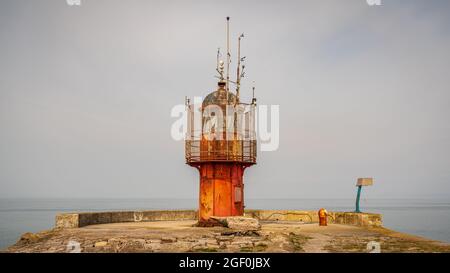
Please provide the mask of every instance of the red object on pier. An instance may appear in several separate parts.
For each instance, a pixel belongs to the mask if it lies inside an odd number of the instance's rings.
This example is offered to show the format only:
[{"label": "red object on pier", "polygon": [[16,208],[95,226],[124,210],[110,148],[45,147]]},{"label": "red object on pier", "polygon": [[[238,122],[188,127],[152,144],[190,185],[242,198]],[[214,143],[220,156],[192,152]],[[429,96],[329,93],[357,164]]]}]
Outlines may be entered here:
[{"label": "red object on pier", "polygon": [[318,211],[319,221],[319,226],[327,226],[327,217],[328,213],[327,212],[324,208],[322,208]]}]

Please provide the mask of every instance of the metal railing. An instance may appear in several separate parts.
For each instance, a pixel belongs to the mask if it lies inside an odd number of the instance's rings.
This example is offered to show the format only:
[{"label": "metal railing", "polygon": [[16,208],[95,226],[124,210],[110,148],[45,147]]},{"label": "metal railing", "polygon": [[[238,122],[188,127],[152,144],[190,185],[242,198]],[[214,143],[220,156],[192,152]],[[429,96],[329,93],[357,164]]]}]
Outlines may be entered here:
[{"label": "metal railing", "polygon": [[231,119],[220,115],[213,115],[205,110],[196,108],[193,104],[188,104],[186,109],[187,113],[187,128],[185,144],[185,155],[187,163],[196,163],[216,161],[223,162],[239,162],[251,164],[256,163],[256,155],[257,147],[255,127],[255,105],[251,104],[230,105],[233,109],[229,113],[234,113]]},{"label": "metal railing", "polygon": [[257,145],[256,140],[185,140],[185,154],[187,163],[195,163],[216,161],[221,162],[229,162],[256,163],[256,157]]}]

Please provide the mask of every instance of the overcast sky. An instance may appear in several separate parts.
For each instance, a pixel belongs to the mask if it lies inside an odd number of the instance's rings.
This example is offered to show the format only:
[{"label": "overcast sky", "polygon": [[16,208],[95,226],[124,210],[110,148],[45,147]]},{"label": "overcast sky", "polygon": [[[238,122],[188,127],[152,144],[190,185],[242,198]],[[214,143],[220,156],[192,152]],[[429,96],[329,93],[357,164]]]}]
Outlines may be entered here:
[{"label": "overcast sky", "polygon": [[184,103],[184,96],[205,96],[216,88],[215,65],[217,48],[225,46],[225,17],[230,15],[234,57],[236,37],[245,32],[242,49],[247,58],[247,72],[241,92],[245,99],[250,98],[252,81],[255,81],[258,104],[280,104],[280,146],[276,152],[259,152],[257,165],[245,170],[245,198],[354,198],[357,177],[375,177],[375,185],[363,193],[366,198],[450,198],[450,1],[408,1],[382,0],[383,6],[368,6],[365,0],[327,1],[143,1],[81,0],[81,6],[68,6],[65,0],[0,0],[0,197],[157,197],[196,198],[198,194],[198,171],[184,163],[184,142],[171,140],[170,129],[175,119],[169,115],[173,105]]}]

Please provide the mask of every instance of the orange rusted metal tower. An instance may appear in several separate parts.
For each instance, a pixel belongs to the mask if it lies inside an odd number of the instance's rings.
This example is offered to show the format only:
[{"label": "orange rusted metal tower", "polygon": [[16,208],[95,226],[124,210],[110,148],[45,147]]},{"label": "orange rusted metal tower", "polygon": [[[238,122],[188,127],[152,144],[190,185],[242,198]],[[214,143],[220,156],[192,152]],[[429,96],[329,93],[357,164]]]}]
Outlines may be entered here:
[{"label": "orange rusted metal tower", "polygon": [[[187,99],[186,104],[188,120],[188,125],[185,148],[186,163],[198,169],[200,174],[199,215],[199,225],[208,225],[208,219],[212,216],[238,216],[244,214],[244,190],[243,175],[246,168],[256,163],[256,148],[255,117],[256,100],[253,93],[252,103],[242,103],[239,98],[239,91],[241,79],[244,75],[244,67],[243,62],[245,58],[240,57],[240,41],[244,36],[240,35],[238,41],[238,59],[237,78],[235,82],[230,81],[229,74],[230,55],[229,50],[229,20],[227,16],[227,64],[226,79],[224,75],[224,61],[219,61],[220,51],[217,55],[217,69],[219,81],[217,89],[206,97],[200,106],[196,106]],[[236,86],[236,93],[231,92],[229,86],[230,82]]]}]

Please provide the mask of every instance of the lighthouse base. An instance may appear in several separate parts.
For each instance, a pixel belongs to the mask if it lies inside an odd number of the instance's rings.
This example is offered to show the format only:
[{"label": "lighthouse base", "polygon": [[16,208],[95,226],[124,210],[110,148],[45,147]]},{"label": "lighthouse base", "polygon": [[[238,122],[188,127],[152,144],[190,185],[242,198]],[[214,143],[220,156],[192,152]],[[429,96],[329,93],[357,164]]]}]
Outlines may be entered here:
[{"label": "lighthouse base", "polygon": [[246,165],[234,163],[226,163],[211,162],[207,163],[203,163],[196,166],[199,170],[200,174],[199,214],[199,226],[209,226],[214,225],[214,221],[209,220],[213,216],[225,217],[228,216],[242,216],[244,212],[244,194],[243,175]]}]

